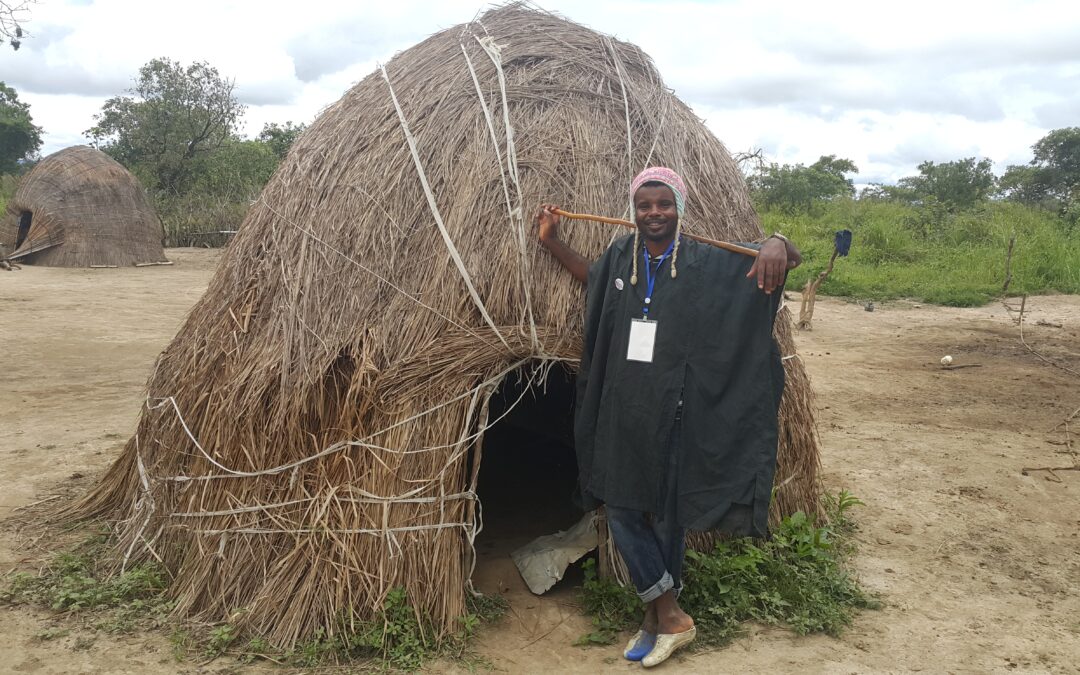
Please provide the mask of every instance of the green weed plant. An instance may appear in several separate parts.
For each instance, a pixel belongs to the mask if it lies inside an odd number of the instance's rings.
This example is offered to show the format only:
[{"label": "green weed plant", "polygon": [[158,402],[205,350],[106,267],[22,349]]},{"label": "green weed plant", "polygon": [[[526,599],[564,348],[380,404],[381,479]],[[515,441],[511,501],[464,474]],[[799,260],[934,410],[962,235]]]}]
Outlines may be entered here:
[{"label": "green weed plant", "polygon": [[394,588],[388,593],[379,616],[372,620],[361,620],[355,617],[342,619],[334,632],[319,628],[306,640],[287,650],[279,649],[263,638],[256,636],[243,641],[237,627],[231,624],[221,624],[198,634],[187,628],[174,631],[172,638],[174,653],[179,661],[195,655],[205,659],[231,654],[244,664],[264,659],[294,667],[305,668],[353,663],[369,663],[385,671],[415,671],[432,659],[443,657],[464,662],[469,659],[468,640],[482,624],[496,620],[506,608],[505,601],[482,596],[469,600],[469,612],[460,618],[461,630],[439,639],[433,626],[422,620],[411,605],[404,588]]},{"label": "green weed plant", "polygon": [[161,597],[166,585],[165,573],[157,564],[148,564],[131,567],[122,573],[103,580],[95,572],[93,559],[84,553],[67,552],[59,555],[38,575],[19,573],[14,576],[8,589],[0,593],[0,600],[12,604],[30,603],[45,606],[57,611],[72,612],[105,609],[150,609]]},{"label": "green weed plant", "polygon": [[643,618],[643,605],[631,588],[621,586],[609,579],[599,577],[596,568],[596,561],[590,558],[583,563],[584,579],[581,598],[584,612],[592,617],[593,630],[579,637],[574,644],[578,646],[601,645],[612,644],[620,632],[640,624]]},{"label": "green weed plant", "polygon": [[[398,671],[416,671],[431,659],[442,657],[461,660],[467,658],[467,643],[480,625],[497,620],[505,610],[506,604],[501,599],[485,596],[472,597],[468,600],[469,611],[460,619],[461,629],[456,633],[439,639],[433,626],[422,620],[409,602],[406,591],[399,587],[391,590],[386,597],[380,616],[371,621],[345,620],[336,635],[329,636],[320,628],[311,639],[282,655],[285,662],[295,666],[306,667],[360,660],[376,660],[386,669]],[[254,640],[249,646],[249,652],[255,651]],[[260,651],[266,653],[266,644],[262,643]]]}]

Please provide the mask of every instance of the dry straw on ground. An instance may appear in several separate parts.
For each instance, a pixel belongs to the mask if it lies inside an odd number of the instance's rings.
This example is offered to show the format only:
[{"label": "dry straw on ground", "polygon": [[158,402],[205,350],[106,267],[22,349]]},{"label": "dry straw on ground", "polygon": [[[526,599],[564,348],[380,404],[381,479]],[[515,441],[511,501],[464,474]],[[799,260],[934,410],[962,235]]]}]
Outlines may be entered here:
[{"label": "dry straw on ground", "polygon": [[6,257],[13,261],[56,267],[126,266],[165,261],[162,245],[162,227],[140,183],[129,171],[101,151],[85,146],[73,146],[50,155],[37,164],[21,181],[0,221],[0,258]]},{"label": "dry straw on ground", "polygon": [[[683,174],[691,190],[687,229],[715,238],[750,240],[761,235],[742,177],[722,144],[663,84],[651,61],[639,49],[541,11],[513,4],[436,35],[395,57],[328,108],[300,138],[241,226],[206,294],[156,365],[137,432],[100,485],[77,507],[80,515],[113,518],[119,538],[116,565],[158,558],[170,568],[178,613],[215,621],[228,619],[285,646],[323,627],[338,631],[344,616],[371,617],[392,587],[404,586],[413,605],[441,631],[451,630],[464,608],[480,511],[474,490],[489,396],[504,376],[518,371],[538,382],[554,360],[577,362],[582,326],[583,290],[534,240],[531,212],[543,200],[598,214],[627,215],[629,179],[646,165],[669,165]],[[789,386],[784,397],[775,514],[816,508],[818,455],[809,384],[799,359],[786,360]],[[617,227],[567,223],[564,238],[587,256],[598,256],[618,232]],[[784,354],[794,353],[786,310],[776,329]]]}]

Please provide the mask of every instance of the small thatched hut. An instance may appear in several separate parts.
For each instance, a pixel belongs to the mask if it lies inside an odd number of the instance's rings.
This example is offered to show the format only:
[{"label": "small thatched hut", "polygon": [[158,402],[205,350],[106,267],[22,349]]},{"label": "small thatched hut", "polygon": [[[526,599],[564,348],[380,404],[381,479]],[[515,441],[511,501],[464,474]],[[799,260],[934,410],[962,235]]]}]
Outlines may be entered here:
[{"label": "small thatched hut", "polygon": [[[464,609],[480,516],[476,487],[491,396],[505,379],[539,391],[553,362],[575,366],[581,346],[583,290],[535,241],[530,212],[547,200],[589,213],[626,215],[628,180],[646,164],[668,164],[682,173],[691,191],[688,230],[716,238],[751,240],[762,235],[742,177],[725,148],[668,88],[642,50],[547,13],[513,4],[438,34],[400,54],[326,110],[295,145],[243,222],[206,293],[156,365],[138,429],[101,483],[78,507],[79,514],[111,518],[119,538],[116,565],[159,559],[170,569],[179,614],[238,623],[285,646],[320,628],[336,631],[343,617],[372,616],[392,588],[404,587],[413,606],[442,630],[452,629]],[[788,359],[775,513],[817,509],[818,452],[808,382],[799,359]],[[597,257],[618,232],[615,227],[568,223],[564,236],[576,249]],[[794,354],[787,312],[776,328],[784,354]]]},{"label": "small thatched hut", "polygon": [[74,146],[52,154],[42,160],[21,180],[0,221],[0,257],[37,265],[62,267],[122,266],[165,261],[162,245],[163,228],[138,180],[124,167],[101,151],[85,146]]}]

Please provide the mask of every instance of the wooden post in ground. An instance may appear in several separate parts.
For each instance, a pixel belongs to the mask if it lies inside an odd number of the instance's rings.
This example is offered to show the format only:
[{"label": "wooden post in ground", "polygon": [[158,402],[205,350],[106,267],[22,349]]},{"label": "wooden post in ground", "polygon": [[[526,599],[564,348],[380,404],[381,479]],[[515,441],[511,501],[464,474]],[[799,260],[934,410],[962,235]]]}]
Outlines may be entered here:
[{"label": "wooden post in ground", "polygon": [[609,533],[607,524],[605,508],[601,507],[597,510],[596,528],[597,526],[598,542],[597,548],[598,554],[598,576],[601,578],[609,578],[611,575],[611,562],[608,556],[608,537]]},{"label": "wooden post in ground", "polygon": [[1011,269],[1011,261],[1016,240],[1015,234],[1010,237],[1007,251],[1005,269],[1005,276],[1001,294],[1005,294],[1008,288],[1012,278]]},{"label": "wooden post in ground", "polygon": [[808,281],[802,292],[802,299],[797,327],[801,330],[812,330],[812,319],[817,290],[821,284],[833,269],[835,261],[840,252],[839,249],[834,249],[827,268],[813,281]]}]

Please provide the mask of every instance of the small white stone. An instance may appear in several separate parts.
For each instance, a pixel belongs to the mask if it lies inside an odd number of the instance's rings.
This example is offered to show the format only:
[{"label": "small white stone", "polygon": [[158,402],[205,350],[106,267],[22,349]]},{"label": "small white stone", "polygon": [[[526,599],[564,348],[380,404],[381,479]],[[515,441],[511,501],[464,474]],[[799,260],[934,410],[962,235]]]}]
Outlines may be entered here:
[{"label": "small white stone", "polygon": [[940,363],[944,366],[950,365],[953,361],[953,357],[950,355],[946,355],[941,358]]}]

